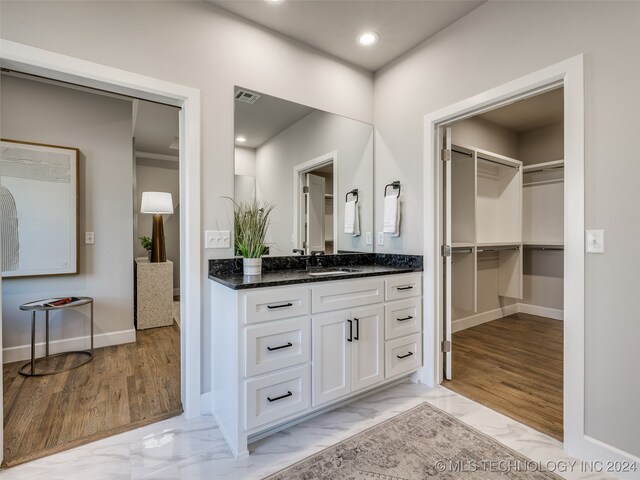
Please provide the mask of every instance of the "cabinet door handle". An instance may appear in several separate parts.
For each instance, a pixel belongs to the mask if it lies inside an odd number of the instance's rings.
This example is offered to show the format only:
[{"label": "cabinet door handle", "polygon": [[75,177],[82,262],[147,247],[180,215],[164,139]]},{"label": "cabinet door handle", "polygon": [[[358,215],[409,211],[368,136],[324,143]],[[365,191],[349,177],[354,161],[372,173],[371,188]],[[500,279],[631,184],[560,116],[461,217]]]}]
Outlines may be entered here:
[{"label": "cabinet door handle", "polygon": [[353,340],[359,340],[359,319],[357,318],[352,319],[355,321],[356,327],[356,332],[353,338],[355,339]]},{"label": "cabinet door handle", "polygon": [[400,356],[401,355],[397,355],[397,358],[400,359],[406,358],[414,354],[412,353],[414,352],[408,352],[407,354]]},{"label": "cabinet door handle", "polygon": [[267,348],[269,351],[273,351],[290,347],[291,347],[294,345],[290,342],[289,341],[286,345],[282,345],[277,347],[271,347],[267,346]]},{"label": "cabinet door handle", "polygon": [[408,317],[401,318],[397,318],[397,321],[404,321],[409,320],[415,318],[412,316],[406,316]]},{"label": "cabinet door handle", "polygon": [[276,309],[290,307],[294,305],[291,303],[287,303],[285,304],[278,305],[272,306],[273,305],[268,305],[267,308],[271,310],[272,309]]},{"label": "cabinet door handle", "polygon": [[348,319],[347,321],[349,324],[349,338],[347,338],[348,343],[349,342],[352,342],[353,338],[352,332],[353,326],[352,320]]},{"label": "cabinet door handle", "polygon": [[267,399],[269,402],[273,402],[279,400],[292,396],[294,394],[290,391],[287,392],[287,393],[278,397],[273,398],[267,397]]},{"label": "cabinet door handle", "polygon": [[397,290],[410,290],[414,288],[413,286],[409,285],[410,286],[398,287],[397,286]]}]

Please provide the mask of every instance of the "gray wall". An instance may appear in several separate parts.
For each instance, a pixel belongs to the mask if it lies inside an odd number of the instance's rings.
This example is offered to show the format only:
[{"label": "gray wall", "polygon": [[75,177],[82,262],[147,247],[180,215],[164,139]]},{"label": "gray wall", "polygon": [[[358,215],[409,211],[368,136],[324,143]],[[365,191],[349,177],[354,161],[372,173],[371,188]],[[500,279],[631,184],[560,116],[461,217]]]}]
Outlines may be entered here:
[{"label": "gray wall", "polygon": [[[276,208],[273,213],[271,226],[266,239],[272,246],[271,255],[290,255],[292,247],[291,236],[294,232],[293,227],[293,172],[295,166],[333,151],[337,151],[337,165],[338,191],[333,198],[338,200],[338,246],[339,250],[360,251],[372,251],[372,245],[367,246],[365,232],[373,230],[373,134],[371,125],[321,111],[315,111],[272,138],[256,150],[256,190],[258,199],[275,202]],[[354,188],[359,188],[360,236],[355,237],[344,234],[344,200],[346,193]]]},{"label": "gray wall", "polygon": [[[164,215],[163,228],[165,236],[165,243],[167,259],[173,262],[173,289],[180,289],[180,246],[179,221],[180,217],[179,198],[179,163],[175,161],[166,161],[137,158],[136,163],[136,184],[137,206],[141,205],[142,193],[146,191],[158,191],[171,193],[175,212],[171,215]],[[143,236],[152,237],[152,215],[139,213],[139,208],[136,208],[136,231],[134,241],[136,257],[147,256],[147,252],[142,248],[138,237]]]},{"label": "gray wall", "polygon": [[[640,350],[637,346],[640,330],[635,304],[631,301],[637,294],[638,261],[628,254],[634,251],[640,234],[640,224],[637,220],[637,180],[640,176],[640,162],[636,161],[640,145],[640,94],[640,67],[638,25],[640,21],[640,2],[488,2],[375,74],[376,173],[377,192],[388,173],[398,170],[412,173],[404,179],[412,195],[414,234],[407,243],[398,245],[395,251],[422,253],[422,199],[423,123],[424,115],[577,54],[585,53],[585,78],[586,228],[606,229],[607,254],[586,257],[585,354],[586,435],[638,456],[640,452],[640,418],[637,407],[640,400]],[[381,226],[380,208],[376,208],[376,224]],[[425,258],[426,263],[437,259]]]},{"label": "gray wall", "polygon": [[[19,304],[51,296],[83,295],[95,297],[95,335],[133,329],[133,255],[131,244],[133,230],[131,102],[5,75],[0,86],[2,136],[8,138],[80,148],[79,188],[80,192],[79,207],[79,275],[53,277],[49,276],[33,278],[7,278],[2,280],[2,308],[3,348],[30,345],[30,329],[29,314],[18,309]],[[84,316],[70,310],[52,314],[51,341],[89,335],[89,325]],[[84,245],[84,231],[95,231],[95,245]],[[41,328],[37,341],[44,341],[44,330]]]},{"label": "gray wall", "polygon": [[[373,75],[369,72],[349,65],[292,40],[256,26],[205,2],[111,2],[1,1],[0,6],[0,31],[3,38],[200,89],[201,93],[202,165],[201,173],[202,191],[201,208],[202,230],[232,230],[232,211],[228,202],[220,197],[233,195],[234,107],[233,94],[235,85],[242,85],[250,89],[373,124]],[[202,392],[210,390],[210,356],[209,287],[206,279],[207,257],[227,257],[233,254],[230,248],[221,250],[203,250],[201,267],[202,313]]]}]

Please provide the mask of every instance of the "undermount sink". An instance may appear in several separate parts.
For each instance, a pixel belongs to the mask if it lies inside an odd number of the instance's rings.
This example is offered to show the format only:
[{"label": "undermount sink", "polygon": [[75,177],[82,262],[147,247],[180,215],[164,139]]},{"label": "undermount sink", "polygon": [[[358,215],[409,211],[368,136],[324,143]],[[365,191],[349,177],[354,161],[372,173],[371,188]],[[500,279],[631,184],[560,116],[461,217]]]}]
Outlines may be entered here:
[{"label": "undermount sink", "polygon": [[337,275],[349,273],[356,273],[360,270],[349,268],[325,268],[327,269],[310,270],[306,273],[311,276],[320,276]]}]

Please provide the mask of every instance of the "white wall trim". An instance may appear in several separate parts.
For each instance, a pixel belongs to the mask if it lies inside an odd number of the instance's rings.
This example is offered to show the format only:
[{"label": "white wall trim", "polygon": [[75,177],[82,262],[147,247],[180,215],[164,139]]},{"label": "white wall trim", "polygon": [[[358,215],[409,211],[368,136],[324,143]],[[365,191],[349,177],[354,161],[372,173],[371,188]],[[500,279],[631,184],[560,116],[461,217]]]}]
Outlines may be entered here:
[{"label": "white wall trim", "polygon": [[434,386],[442,381],[442,369],[443,361],[439,346],[442,339],[442,264],[439,251],[441,241],[440,194],[440,172],[437,131],[438,127],[473,115],[519,97],[527,96],[558,84],[564,85],[565,139],[565,184],[564,315],[564,407],[564,446],[568,454],[578,454],[585,445],[584,336],[584,222],[584,90],[583,55],[578,55],[424,116],[424,192],[433,192],[424,196],[424,254],[427,259],[424,270],[424,290],[427,307],[424,311],[424,347],[425,365],[431,364],[433,368],[425,368],[423,381],[428,385]]},{"label": "white wall trim", "polygon": [[546,307],[522,303],[518,303],[518,312],[522,313],[550,318],[555,320],[564,321],[564,310],[560,309]]},{"label": "white wall trim", "polygon": [[200,415],[201,377],[201,279],[200,201],[200,91],[196,89],[37,48],[0,38],[0,66],[5,68],[106,91],[180,107],[180,203],[182,211],[180,217],[181,270],[180,281],[182,291],[181,312],[181,398],[186,417],[191,418]]},{"label": "white wall trim", "polygon": [[491,310],[455,320],[452,321],[452,333],[460,331],[493,321],[518,312],[518,305],[514,304],[501,308]]},{"label": "white wall trim", "polygon": [[[116,332],[111,332],[94,335],[94,348],[98,348],[115,345],[131,343],[136,341],[136,329],[130,329]],[[50,353],[53,354],[61,352],[87,350],[90,348],[90,335],[51,341],[50,342]],[[4,364],[19,361],[25,361],[30,359],[31,351],[31,344],[17,346],[4,348],[2,358]],[[36,343],[36,358],[45,355],[45,342]]]},{"label": "white wall trim", "polygon": [[303,174],[332,162],[333,166],[333,187],[334,203],[333,201],[334,250],[338,249],[338,200],[338,155],[337,151],[333,151],[296,165],[293,172],[293,204],[294,248],[298,248],[301,244],[300,240],[302,236],[302,227],[299,221],[299,217],[302,206],[301,194],[303,183],[301,177]]}]

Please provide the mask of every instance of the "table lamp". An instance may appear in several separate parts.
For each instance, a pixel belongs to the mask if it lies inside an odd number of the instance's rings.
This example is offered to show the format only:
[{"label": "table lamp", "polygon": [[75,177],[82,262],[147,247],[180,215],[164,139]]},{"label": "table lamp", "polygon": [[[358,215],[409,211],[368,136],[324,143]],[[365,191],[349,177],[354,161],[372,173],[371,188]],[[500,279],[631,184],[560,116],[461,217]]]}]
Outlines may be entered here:
[{"label": "table lamp", "polygon": [[163,228],[163,219],[162,214],[173,214],[173,208],[172,197],[171,193],[159,192],[143,192],[141,204],[141,213],[153,214],[152,246],[151,255],[151,262],[155,263],[160,262],[166,262],[166,255],[165,242]]}]

